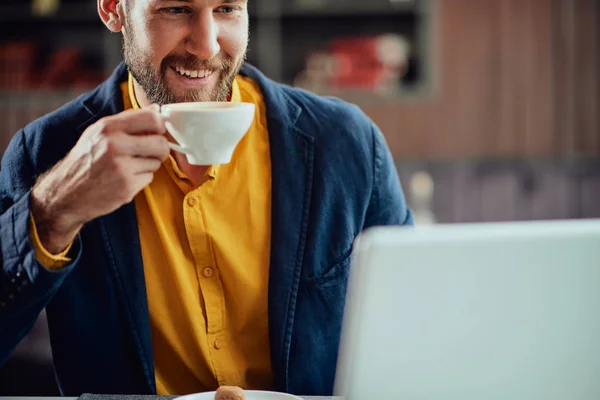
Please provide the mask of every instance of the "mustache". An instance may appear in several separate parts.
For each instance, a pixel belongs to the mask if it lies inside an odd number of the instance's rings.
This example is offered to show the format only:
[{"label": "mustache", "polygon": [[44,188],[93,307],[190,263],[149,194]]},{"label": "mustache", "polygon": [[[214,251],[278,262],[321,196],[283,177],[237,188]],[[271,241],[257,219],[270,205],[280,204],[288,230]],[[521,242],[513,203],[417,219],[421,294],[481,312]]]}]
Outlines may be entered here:
[{"label": "mustache", "polygon": [[166,56],[161,63],[161,72],[164,74],[169,67],[175,65],[188,70],[195,70],[208,69],[218,71],[220,70],[227,71],[232,68],[234,63],[232,58],[225,55],[220,55],[210,60],[200,59],[190,54],[183,55],[171,54]]}]

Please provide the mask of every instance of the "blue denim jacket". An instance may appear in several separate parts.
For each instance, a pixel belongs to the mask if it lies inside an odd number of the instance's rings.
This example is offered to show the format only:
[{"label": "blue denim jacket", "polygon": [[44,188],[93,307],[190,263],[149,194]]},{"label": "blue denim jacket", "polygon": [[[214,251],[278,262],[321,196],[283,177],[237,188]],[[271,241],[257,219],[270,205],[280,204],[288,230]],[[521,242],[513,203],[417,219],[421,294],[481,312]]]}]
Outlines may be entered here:
[{"label": "blue denim jacket", "polygon": [[[269,325],[275,390],[304,395],[330,395],[333,387],[352,241],[364,229],[377,225],[412,224],[412,216],[407,207],[390,152],[380,131],[358,108],[338,100],[321,97],[271,81],[249,64],[240,72],[258,82],[265,98],[272,159],[272,240],[269,291]],[[124,109],[120,85],[126,78],[126,68],[121,64],[108,80],[96,89],[29,125],[15,135],[3,158],[0,174],[0,240],[2,264],[0,275],[0,364],[5,361],[19,341],[26,335],[42,309],[46,307],[57,379],[62,394],[76,396],[85,392],[125,394],[152,394],[156,392],[150,326],[138,230],[134,205],[130,203],[113,213],[85,224],[71,252],[75,261],[59,272],[46,271],[36,260],[28,232],[28,220],[30,191],[37,177],[54,165],[67,154],[87,127],[102,117],[120,112]]]}]

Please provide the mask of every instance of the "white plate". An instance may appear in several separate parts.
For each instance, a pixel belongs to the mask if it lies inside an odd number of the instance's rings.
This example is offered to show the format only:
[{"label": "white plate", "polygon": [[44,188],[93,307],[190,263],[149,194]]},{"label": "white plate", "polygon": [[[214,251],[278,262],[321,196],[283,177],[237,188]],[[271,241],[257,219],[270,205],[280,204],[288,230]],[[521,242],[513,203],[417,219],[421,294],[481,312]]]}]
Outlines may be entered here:
[{"label": "white plate", "polygon": [[[245,399],[248,400],[302,400],[301,398],[288,394],[276,392],[266,391],[261,391],[245,390]],[[176,398],[176,400],[214,400],[215,394],[217,392],[207,392],[201,393],[188,395]]]}]

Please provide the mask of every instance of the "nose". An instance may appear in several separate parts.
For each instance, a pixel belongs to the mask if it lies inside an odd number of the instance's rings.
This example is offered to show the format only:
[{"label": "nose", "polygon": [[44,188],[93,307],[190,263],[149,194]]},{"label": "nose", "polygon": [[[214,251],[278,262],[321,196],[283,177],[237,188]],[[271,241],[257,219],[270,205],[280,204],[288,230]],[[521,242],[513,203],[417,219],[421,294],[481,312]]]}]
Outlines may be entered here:
[{"label": "nose", "polygon": [[186,50],[197,57],[202,60],[209,60],[216,56],[220,51],[220,46],[218,41],[219,29],[218,25],[211,10],[207,10],[198,13],[190,19],[190,34],[186,42]]}]

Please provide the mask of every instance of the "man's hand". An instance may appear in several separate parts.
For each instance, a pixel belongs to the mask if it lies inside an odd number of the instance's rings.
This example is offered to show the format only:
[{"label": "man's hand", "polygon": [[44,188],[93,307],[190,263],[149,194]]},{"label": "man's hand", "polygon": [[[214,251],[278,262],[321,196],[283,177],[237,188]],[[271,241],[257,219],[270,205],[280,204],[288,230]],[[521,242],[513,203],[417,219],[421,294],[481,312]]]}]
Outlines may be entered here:
[{"label": "man's hand", "polygon": [[84,224],[96,218],[110,213],[133,200],[138,193],[153,180],[153,175],[170,153],[166,136],[166,128],[157,106],[139,110],[129,110],[116,115],[104,118],[87,128],[71,152],[52,169],[40,178],[32,191],[31,200],[31,209],[41,242],[50,253],[57,254],[67,248]]}]

